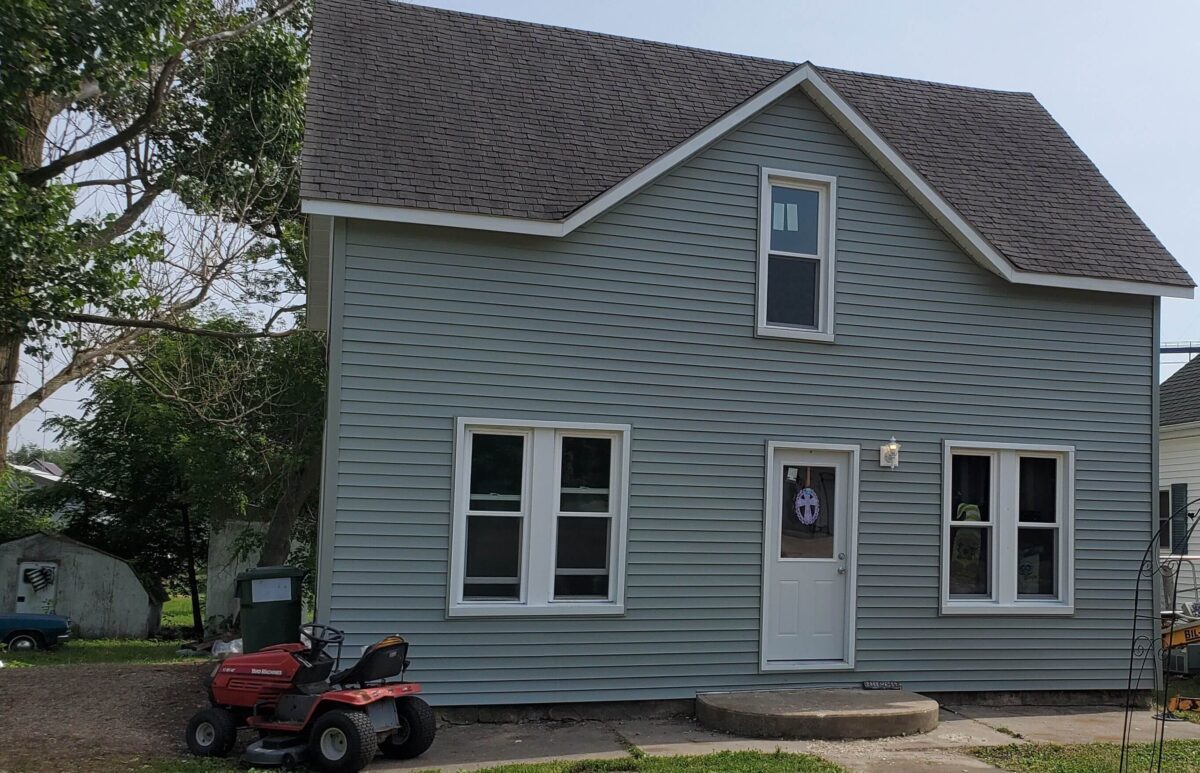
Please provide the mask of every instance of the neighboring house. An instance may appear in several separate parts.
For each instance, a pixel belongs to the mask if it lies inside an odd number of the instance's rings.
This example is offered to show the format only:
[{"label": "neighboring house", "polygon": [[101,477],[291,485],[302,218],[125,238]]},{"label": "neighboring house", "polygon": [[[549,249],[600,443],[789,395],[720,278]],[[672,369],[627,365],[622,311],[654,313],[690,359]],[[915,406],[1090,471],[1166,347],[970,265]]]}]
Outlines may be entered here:
[{"label": "neighboring house", "polygon": [[115,556],[59,534],[39,533],[0,544],[0,612],[53,613],[69,617],[83,637],[120,637],[145,638],[158,630],[165,593],[141,580],[127,562]]},{"label": "neighboring house", "polygon": [[51,463],[34,460],[28,465],[23,465],[10,462],[6,462],[7,467],[16,475],[15,485],[32,489],[41,489],[48,488],[57,484],[62,480],[63,474],[61,469]]},{"label": "neighboring house", "polygon": [[924,691],[1125,689],[1134,586],[1154,522],[1158,297],[1191,297],[1194,283],[1033,96],[846,72],[372,0],[326,1],[316,5],[302,191],[310,223],[310,320],[329,331],[329,395],[318,577],[318,616],[361,645],[398,630],[414,643],[413,675],[439,705],[685,698],[710,690],[843,685],[887,678]]},{"label": "neighboring house", "polygon": [[1166,380],[1160,387],[1159,514],[1163,527],[1160,533],[1160,546],[1163,551],[1188,554],[1187,532],[1200,505],[1192,501],[1200,496],[1200,357],[1196,357]]}]

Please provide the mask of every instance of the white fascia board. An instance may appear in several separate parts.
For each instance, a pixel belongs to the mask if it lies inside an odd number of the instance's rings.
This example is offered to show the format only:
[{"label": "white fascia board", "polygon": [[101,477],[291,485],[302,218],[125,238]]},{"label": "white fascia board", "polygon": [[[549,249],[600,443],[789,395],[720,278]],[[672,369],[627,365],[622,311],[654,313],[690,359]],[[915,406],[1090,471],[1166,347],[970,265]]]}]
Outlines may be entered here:
[{"label": "white fascia board", "polygon": [[565,229],[564,221],[551,221],[461,213],[419,208],[412,208],[317,199],[304,199],[301,203],[301,211],[306,214],[447,227],[555,237],[565,236],[569,231]]},{"label": "white fascia board", "polygon": [[890,146],[848,102],[807,62],[786,74],[676,147],[667,152],[560,221],[538,220],[304,198],[301,209],[304,213],[555,237],[565,236],[632,195],[699,152],[797,87],[801,89],[930,216],[977,262],[1012,283],[1141,295],[1193,298],[1193,287],[1049,274],[1019,270],[1001,254]]}]

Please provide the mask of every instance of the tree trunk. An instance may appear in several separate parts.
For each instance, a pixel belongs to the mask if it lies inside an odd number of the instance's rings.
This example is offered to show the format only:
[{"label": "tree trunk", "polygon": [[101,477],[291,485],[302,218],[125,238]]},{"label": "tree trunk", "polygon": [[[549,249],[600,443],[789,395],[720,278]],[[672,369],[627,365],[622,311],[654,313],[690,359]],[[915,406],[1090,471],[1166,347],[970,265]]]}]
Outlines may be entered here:
[{"label": "tree trunk", "polygon": [[[0,132],[0,158],[6,158],[16,162],[23,170],[37,168],[41,164],[49,125],[58,108],[54,99],[48,96],[29,95],[18,105],[17,114],[9,117],[11,122]],[[10,337],[0,338],[0,460],[7,458],[9,438],[13,425],[12,415],[16,385],[19,375],[21,353],[25,337],[18,334]]]},{"label": "tree trunk", "polygon": [[283,492],[272,513],[264,540],[258,566],[271,566],[284,564],[290,552],[293,526],[297,516],[310,495],[316,490],[320,482],[322,455],[319,444],[299,470],[293,472],[286,481]]},{"label": "tree trunk", "polygon": [[198,640],[203,639],[204,629],[199,597],[199,591],[196,568],[195,553],[190,517],[189,506],[185,503],[182,507],[182,522],[184,534],[184,548],[187,565],[188,585],[192,608],[194,637]]},{"label": "tree trunk", "polygon": [[9,438],[13,423],[12,416],[16,385],[19,377],[20,361],[23,340],[19,335],[0,340],[0,460],[7,458]]}]

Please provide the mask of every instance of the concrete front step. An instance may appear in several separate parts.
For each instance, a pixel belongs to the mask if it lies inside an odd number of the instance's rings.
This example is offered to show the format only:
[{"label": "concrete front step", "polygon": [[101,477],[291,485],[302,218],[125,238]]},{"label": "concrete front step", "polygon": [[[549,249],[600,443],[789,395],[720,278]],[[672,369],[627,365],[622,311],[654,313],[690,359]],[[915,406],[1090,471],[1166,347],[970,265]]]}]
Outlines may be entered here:
[{"label": "concrete front step", "polygon": [[895,690],[827,689],[794,689],[700,694],[696,700],[696,715],[700,722],[711,728],[742,736],[764,738],[815,739],[864,739],[897,736],[930,731],[937,727],[939,706],[936,701],[911,692]]}]

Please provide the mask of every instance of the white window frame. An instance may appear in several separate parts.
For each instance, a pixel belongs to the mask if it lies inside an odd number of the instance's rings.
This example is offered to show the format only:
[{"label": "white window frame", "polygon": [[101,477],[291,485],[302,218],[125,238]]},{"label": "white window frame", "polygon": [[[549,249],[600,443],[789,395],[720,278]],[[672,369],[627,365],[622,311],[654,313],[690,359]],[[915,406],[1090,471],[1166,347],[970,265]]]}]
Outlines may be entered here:
[{"label": "white window frame", "polygon": [[[1074,614],[1074,567],[1075,447],[1063,445],[1001,443],[948,440],[944,442],[943,466],[942,535],[940,550],[941,577],[940,584],[940,611],[942,615],[971,614],[1067,615]],[[1057,562],[1059,595],[1058,599],[1020,598],[1017,593],[1017,530],[1020,526],[1017,502],[1020,456],[1044,456],[1059,459],[1059,553]],[[989,456],[993,459],[991,465],[990,546],[991,593],[989,598],[951,598],[949,591],[949,566],[950,532],[952,521],[950,511],[952,500],[952,462],[955,453]],[[1036,524],[1026,523],[1025,527],[1038,528]]]},{"label": "white window frame", "polygon": [[[460,417],[456,419],[448,604],[448,617],[507,617],[559,615],[624,615],[624,587],[627,540],[628,487],[630,459],[630,425],[510,419]],[[479,600],[463,598],[470,477],[469,435],[474,432],[524,435],[527,439],[522,480],[524,527],[522,531],[519,598],[514,600]],[[610,493],[609,595],[607,599],[553,599],[561,469],[561,438],[566,437],[605,437],[613,440],[612,483]],[[602,512],[577,514],[603,516]]]},{"label": "white window frame", "polygon": [[[763,337],[783,338],[825,342],[834,342],[836,259],[835,241],[836,227],[836,177],[778,169],[762,168],[760,178],[756,319],[756,335]],[[817,326],[812,329],[767,323],[767,294],[770,255],[816,259],[819,264]],[[817,191],[820,195],[818,217],[818,249],[816,255],[770,250],[771,222],[771,188],[776,185]]]}]

